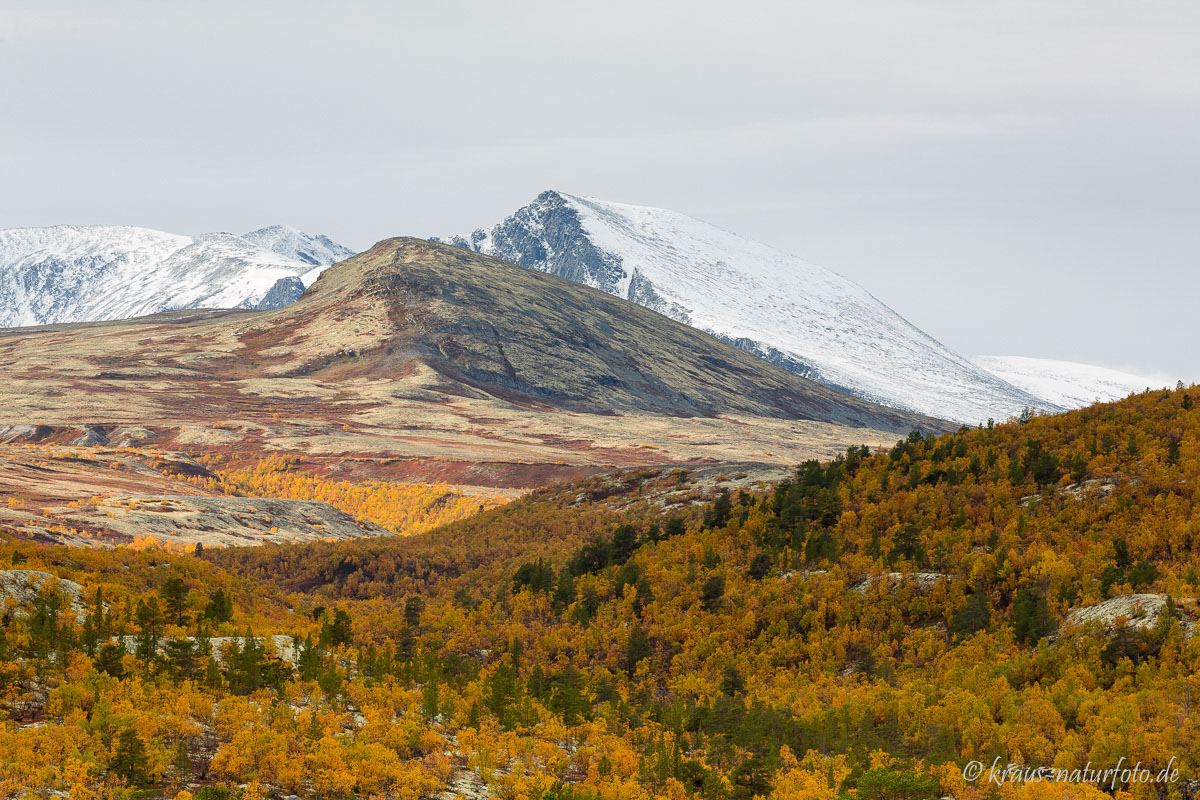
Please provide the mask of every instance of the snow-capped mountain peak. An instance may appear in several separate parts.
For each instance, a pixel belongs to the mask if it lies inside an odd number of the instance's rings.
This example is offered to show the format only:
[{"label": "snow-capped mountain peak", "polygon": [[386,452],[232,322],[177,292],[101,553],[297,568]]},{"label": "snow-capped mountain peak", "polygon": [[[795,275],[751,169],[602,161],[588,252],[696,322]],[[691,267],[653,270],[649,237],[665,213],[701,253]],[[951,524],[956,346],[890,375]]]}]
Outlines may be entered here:
[{"label": "snow-capped mountain peak", "polygon": [[[303,278],[318,267],[245,238],[226,233],[213,233],[192,237],[132,226],[59,226],[0,230],[0,327],[127,318],[169,310],[188,308],[274,308],[296,301],[305,289]],[[325,246],[319,237],[308,237],[332,252],[341,245]],[[296,241],[303,242],[306,235],[297,233]]]},{"label": "snow-capped mountain peak", "polygon": [[447,241],[533,269],[547,272],[621,296],[727,340],[802,375],[877,403],[968,423],[1017,415],[1027,406],[1053,411],[1060,408],[1013,386],[953,352],[903,319],[862,287],[832,271],[677,212],[548,191],[500,223]]}]

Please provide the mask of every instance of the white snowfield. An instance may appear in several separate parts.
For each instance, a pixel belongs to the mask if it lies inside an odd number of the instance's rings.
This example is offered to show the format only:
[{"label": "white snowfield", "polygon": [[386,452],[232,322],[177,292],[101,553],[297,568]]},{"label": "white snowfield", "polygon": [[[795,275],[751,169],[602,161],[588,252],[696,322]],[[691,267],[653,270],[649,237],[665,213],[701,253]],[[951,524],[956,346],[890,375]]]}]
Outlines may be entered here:
[{"label": "white snowfield", "polygon": [[552,272],[639,303],[691,325],[739,343],[807,377],[881,404],[971,424],[1018,415],[1027,406],[1054,412],[1062,408],[1013,385],[955,353],[902,318],[859,285],[827,269],[676,212],[545,191],[531,204],[498,225],[452,242],[535,269]]},{"label": "white snowfield", "polygon": [[0,327],[117,319],[187,308],[255,308],[264,302],[282,304],[296,299],[305,286],[302,278],[321,268],[292,254],[279,241],[273,242],[284,254],[233,234],[215,233],[192,237],[135,227],[133,226],[61,226],[0,230]]},{"label": "white snowfield", "polygon": [[1152,377],[1076,362],[1017,356],[975,356],[973,361],[1007,382],[1065,408],[1079,408],[1098,402],[1111,402],[1145,390],[1173,386],[1177,382],[1160,375]]}]

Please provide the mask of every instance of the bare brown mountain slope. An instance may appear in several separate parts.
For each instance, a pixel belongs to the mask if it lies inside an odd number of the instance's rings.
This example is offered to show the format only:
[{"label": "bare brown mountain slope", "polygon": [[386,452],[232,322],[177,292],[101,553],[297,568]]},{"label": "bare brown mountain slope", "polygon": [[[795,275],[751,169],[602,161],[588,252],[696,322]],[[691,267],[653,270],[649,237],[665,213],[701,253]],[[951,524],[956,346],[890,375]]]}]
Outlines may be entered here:
[{"label": "bare brown mountain slope", "polygon": [[805,457],[830,455],[851,443],[885,444],[912,428],[941,429],[944,423],[874,405],[834,392],[632,303],[575,284],[453,247],[415,239],[391,239],[326,271],[298,303],[277,311],[185,311],[125,321],[0,330],[0,440],[132,444],[250,461],[270,452],[294,452],[308,468],[352,479],[384,477],[489,486],[533,486],[610,467],[713,461],[795,462]]}]

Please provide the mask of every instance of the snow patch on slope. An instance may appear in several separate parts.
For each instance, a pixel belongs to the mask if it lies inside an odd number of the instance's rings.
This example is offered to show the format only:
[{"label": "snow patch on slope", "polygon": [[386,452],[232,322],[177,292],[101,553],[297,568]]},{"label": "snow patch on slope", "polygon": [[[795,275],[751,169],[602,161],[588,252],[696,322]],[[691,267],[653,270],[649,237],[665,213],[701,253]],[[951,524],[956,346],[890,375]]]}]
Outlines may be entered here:
[{"label": "snow patch on slope", "polygon": [[1027,406],[1056,412],[1061,409],[1012,385],[963,358],[913,326],[857,284],[829,270],[670,210],[616,203],[550,191],[496,226],[449,242],[530,268],[558,275],[625,298],[709,332],[809,378],[881,404],[971,424],[1017,415]]},{"label": "snow patch on slope", "polygon": [[1150,388],[1161,388],[1176,383],[1161,376],[1152,377],[1076,362],[1017,356],[975,356],[972,361],[998,377],[1028,392],[1065,408],[1080,408],[1096,402],[1112,402]]}]

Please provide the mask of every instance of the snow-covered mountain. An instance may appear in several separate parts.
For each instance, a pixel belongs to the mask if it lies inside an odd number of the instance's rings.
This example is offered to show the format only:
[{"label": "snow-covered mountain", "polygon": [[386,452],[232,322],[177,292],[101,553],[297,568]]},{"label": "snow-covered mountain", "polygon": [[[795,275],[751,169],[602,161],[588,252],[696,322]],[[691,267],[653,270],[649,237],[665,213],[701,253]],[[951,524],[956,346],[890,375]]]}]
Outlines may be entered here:
[{"label": "snow-covered mountain", "polygon": [[[169,310],[189,308],[278,308],[295,301],[324,266],[276,251],[248,239],[225,233],[184,236],[143,228],[120,226],[62,226],[0,230],[0,327],[127,318]],[[303,252],[316,258],[325,251],[306,246]],[[288,236],[280,235],[273,240],[285,248]],[[345,249],[329,241],[328,253]],[[303,245],[304,234],[289,239]],[[307,237],[320,245],[325,237]]]},{"label": "snow-covered mountain", "polygon": [[302,278],[305,287],[311,284],[325,267],[354,256],[355,252],[321,234],[309,234],[286,225],[274,225],[243,234],[242,238],[259,245],[291,260],[307,264],[315,268],[308,271]]},{"label": "snow-covered mountain", "polygon": [[973,361],[998,377],[1028,392],[1065,408],[1080,408],[1096,402],[1111,402],[1150,388],[1160,388],[1175,383],[1160,376],[1156,377],[1141,376],[1103,367],[1075,362],[1017,356],[976,356]]},{"label": "snow-covered mountain", "polygon": [[1011,384],[953,352],[899,316],[857,284],[829,270],[676,212],[548,191],[495,226],[445,241],[609,292],[716,335],[803,376],[881,404],[974,425],[991,417],[1002,421],[1029,406],[1055,412],[1063,409]]}]

